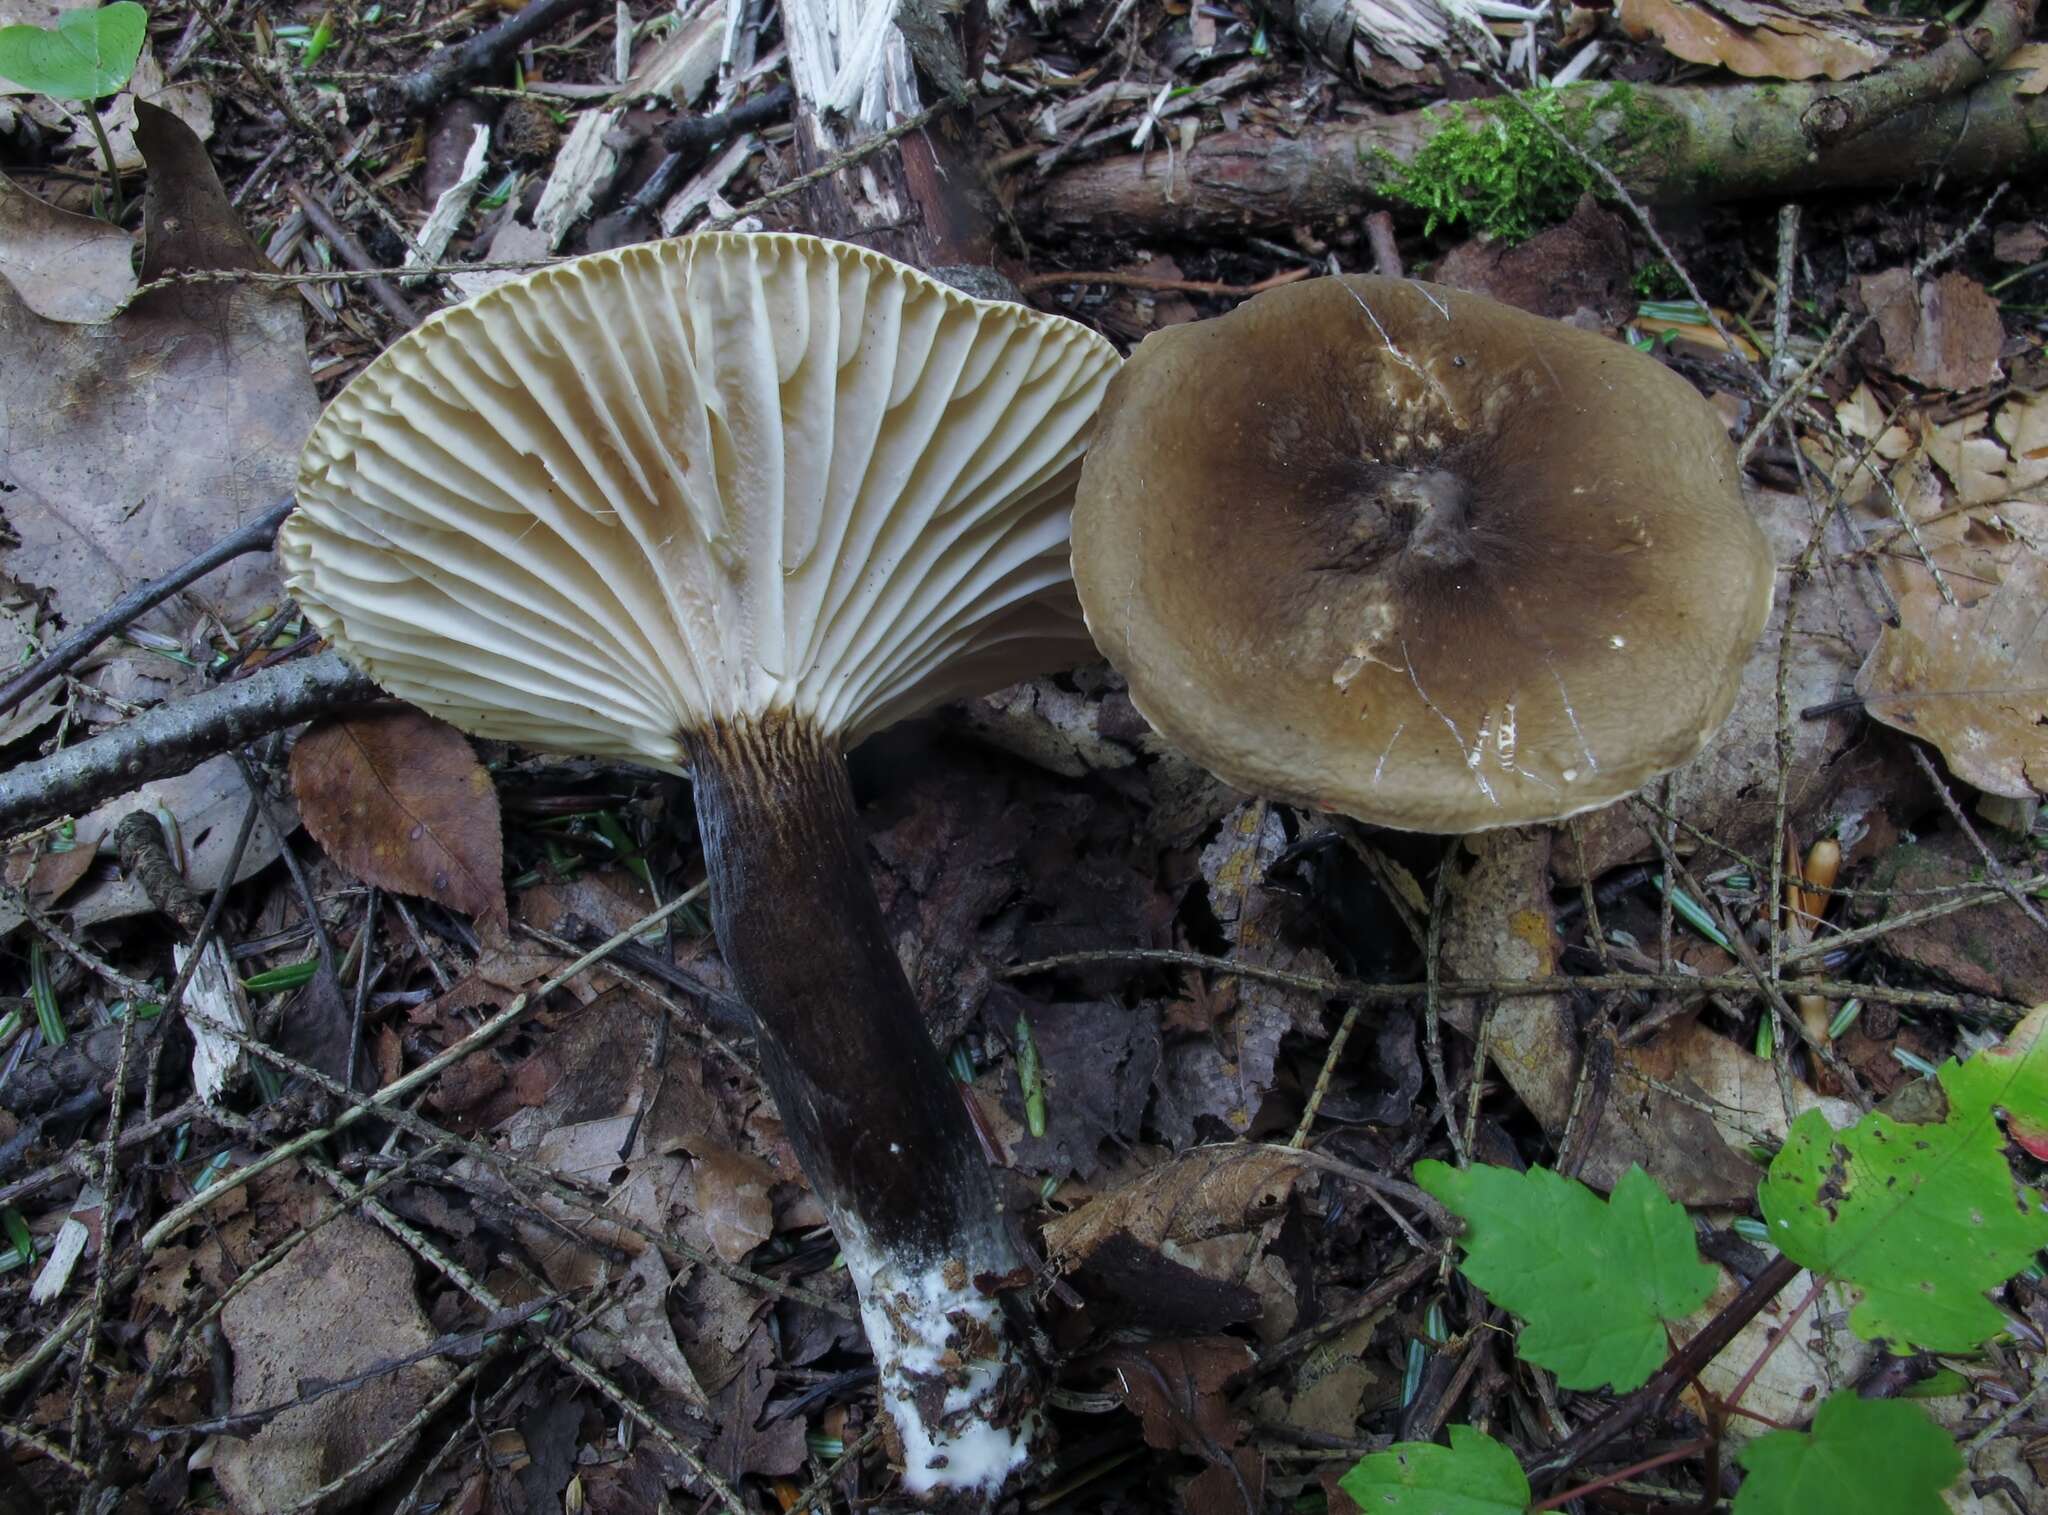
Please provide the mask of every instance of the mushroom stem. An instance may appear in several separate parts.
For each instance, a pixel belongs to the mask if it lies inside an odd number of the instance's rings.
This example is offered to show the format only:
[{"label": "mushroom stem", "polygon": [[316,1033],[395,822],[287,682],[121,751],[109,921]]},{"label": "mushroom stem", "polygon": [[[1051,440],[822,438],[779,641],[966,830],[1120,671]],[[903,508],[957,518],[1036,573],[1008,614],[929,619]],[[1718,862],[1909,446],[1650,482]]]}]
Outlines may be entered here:
[{"label": "mushroom stem", "polygon": [[758,1019],[762,1074],[813,1190],[829,1215],[858,1291],[888,1410],[900,1432],[910,1490],[993,1488],[1029,1455],[1039,1424],[1035,1370],[997,1295],[1031,1276],[998,1206],[994,1184],[951,1075],[933,1042],[889,940],[865,862],[864,846],[838,741],[798,720],[723,725],[689,738],[696,805],[711,885],[714,929],[737,988]]}]

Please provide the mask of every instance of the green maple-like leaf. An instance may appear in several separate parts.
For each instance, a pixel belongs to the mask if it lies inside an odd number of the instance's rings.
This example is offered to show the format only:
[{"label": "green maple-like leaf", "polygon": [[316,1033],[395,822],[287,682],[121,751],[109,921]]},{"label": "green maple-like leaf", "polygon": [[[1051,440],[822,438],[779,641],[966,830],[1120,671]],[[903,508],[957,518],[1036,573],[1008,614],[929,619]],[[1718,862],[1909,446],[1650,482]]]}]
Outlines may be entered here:
[{"label": "green maple-like leaf", "polygon": [[1811,1433],[1779,1430],[1756,1438],[1738,1456],[1747,1474],[1733,1504],[1734,1515],[1808,1515],[1827,1510],[1854,1511],[1859,1515],[1947,1515],[1941,1493],[1963,1470],[1963,1462],[1950,1437],[1914,1405],[1892,1400],[1865,1400],[1848,1390],[1828,1398],[1814,1418]]},{"label": "green maple-like leaf", "polygon": [[1455,1425],[1448,1428],[1452,1445],[1448,1449],[1431,1443],[1402,1443],[1363,1458],[1339,1480],[1341,1489],[1368,1515],[1522,1515],[1533,1497],[1527,1480],[1512,1451],[1471,1426]]},{"label": "green maple-like leaf", "polygon": [[1933,1350],[1966,1351],[1999,1332],[2005,1321],[1984,1293],[2004,1283],[2048,1242],[2048,1213],[2039,1194],[2016,1183],[2006,1158],[1997,1111],[2009,1110],[2038,1123],[2048,1105],[2048,1040],[2001,1049],[1937,1070],[1950,1108],[1940,1123],[1910,1125],[1875,1112],[1845,1130],[1833,1130],[1817,1111],[1796,1121],[1760,1189],[1760,1203],[1775,1245],[1794,1261],[1851,1285],[1861,1296],[1849,1319],[1860,1336]]},{"label": "green maple-like leaf", "polygon": [[0,27],[0,75],[27,89],[59,99],[92,101],[119,90],[131,77],[146,39],[147,12],[136,0],[118,0],[101,8],[69,10],[59,16],[55,29],[24,25]]},{"label": "green maple-like leaf", "polygon": [[1490,1298],[1526,1321],[1518,1343],[1519,1356],[1554,1372],[1565,1388],[1632,1390],[1647,1381],[1669,1352],[1663,1321],[1681,1318],[1702,1304],[1714,1285],[1715,1271],[1699,1259],[1689,1218],[1639,1167],[1631,1167],[1606,1202],[1580,1182],[1540,1168],[1524,1173],[1479,1164],[1461,1170],[1429,1160],[1416,1165],[1416,1181],[1467,1222],[1461,1271]]}]

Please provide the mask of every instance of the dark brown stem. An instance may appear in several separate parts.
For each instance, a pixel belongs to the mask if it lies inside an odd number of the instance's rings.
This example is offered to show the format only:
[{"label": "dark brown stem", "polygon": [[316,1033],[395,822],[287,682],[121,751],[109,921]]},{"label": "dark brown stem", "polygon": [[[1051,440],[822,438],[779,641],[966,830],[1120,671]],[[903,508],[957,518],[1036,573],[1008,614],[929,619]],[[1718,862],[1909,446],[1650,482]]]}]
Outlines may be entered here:
[{"label": "dark brown stem", "polygon": [[[1011,1336],[995,1295],[1031,1277],[999,1209],[995,1187],[956,1086],[928,1030],[891,944],[869,876],[862,835],[837,742],[792,719],[720,727],[690,739],[696,801],[720,949],[742,998],[755,1013],[764,1079],[814,1191],[827,1210],[857,1286],[889,1409],[901,1430],[911,1488],[992,1483],[1026,1454],[1035,1429],[1035,1374]],[[961,1447],[987,1447],[992,1426],[1012,1461],[992,1469]]]}]

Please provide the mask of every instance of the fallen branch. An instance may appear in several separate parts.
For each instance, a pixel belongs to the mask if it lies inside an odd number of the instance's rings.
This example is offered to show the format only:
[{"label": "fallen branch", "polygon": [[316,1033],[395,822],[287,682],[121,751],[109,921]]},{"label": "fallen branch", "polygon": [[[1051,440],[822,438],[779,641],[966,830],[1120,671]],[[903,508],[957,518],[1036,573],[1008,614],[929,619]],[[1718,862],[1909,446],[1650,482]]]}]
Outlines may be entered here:
[{"label": "fallen branch", "polygon": [[[1809,108],[1835,88],[1802,83],[1715,87],[1574,85],[1561,92],[1569,110],[1589,112],[1581,142],[1632,195],[1650,204],[1690,204],[1912,181],[1938,171],[1960,178],[2017,177],[2048,161],[2048,94],[2019,94],[2020,75],[2000,75],[1961,95],[1897,112],[1857,134],[1816,150],[1802,125]],[[1291,138],[1258,127],[1209,135],[1185,153],[1120,156],[1068,168],[1022,202],[1019,214],[1049,240],[1113,227],[1119,236],[1214,236],[1218,231],[1326,227],[1351,223],[1376,206],[1396,202],[1390,190],[1427,143],[1447,127],[1468,125],[1470,111],[1514,108],[1490,102],[1314,126]]]},{"label": "fallen branch", "polygon": [[423,111],[471,77],[507,62],[527,42],[558,21],[594,7],[598,0],[532,0],[512,16],[463,42],[436,52],[426,65],[395,80],[384,93],[404,111]]},{"label": "fallen branch", "polygon": [[368,676],[347,665],[337,654],[329,653],[270,667],[212,691],[159,707],[83,743],[0,774],[0,836],[79,812],[148,781],[187,772],[209,757],[345,704],[375,698],[380,692]]},{"label": "fallen branch", "polygon": [[327,201],[316,192],[288,179],[283,186],[314,231],[328,242],[337,256],[350,267],[368,275],[365,287],[401,328],[408,330],[420,323],[420,314],[401,293],[342,222]]},{"label": "fallen branch", "polygon": [[257,519],[231,533],[175,569],[126,593],[99,617],[61,641],[41,659],[0,686],[0,715],[12,710],[21,701],[81,661],[96,646],[207,573],[240,556],[268,549],[295,502],[289,496]]},{"label": "fallen branch", "polygon": [[2039,0],[1988,0],[1979,14],[1967,25],[1952,31],[1944,42],[1925,53],[1823,93],[1802,115],[1801,123],[1810,144],[1817,150],[1844,142],[1899,112],[1973,88],[2016,49],[2033,23]]}]

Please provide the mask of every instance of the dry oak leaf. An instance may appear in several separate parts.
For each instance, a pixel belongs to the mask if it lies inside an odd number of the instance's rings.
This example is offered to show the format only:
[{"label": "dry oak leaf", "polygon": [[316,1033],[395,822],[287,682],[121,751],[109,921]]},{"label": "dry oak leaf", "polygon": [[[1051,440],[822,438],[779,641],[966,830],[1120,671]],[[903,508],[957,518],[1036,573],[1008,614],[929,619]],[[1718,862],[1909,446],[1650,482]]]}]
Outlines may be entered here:
[{"label": "dry oak leaf", "polygon": [[1871,717],[1937,745],[1955,776],[1988,793],[2021,800],[2048,791],[2048,562],[2034,544],[2048,541],[2048,506],[2012,502],[1993,515],[1973,518],[1961,535],[1930,550],[1954,601],[1946,600],[1928,567],[1913,558],[1894,558],[1887,572],[1899,609],[1899,625],[1886,627],[1857,677],[1856,689]]},{"label": "dry oak leaf", "polygon": [[1904,378],[1936,390],[1963,390],[1994,384],[2003,376],[1999,358],[2005,337],[1998,303],[1978,282],[1955,270],[1918,283],[1906,268],[1895,268],[1859,279],[1858,292],[1865,306],[1876,318],[1886,366]]},{"label": "dry oak leaf", "polygon": [[453,727],[406,705],[317,722],[299,741],[290,759],[290,777],[307,829],[339,866],[364,880],[399,893],[423,896],[470,916],[506,921],[500,813],[495,789],[465,737]]},{"label": "dry oak leaf", "polygon": [[1832,0],[1823,5],[1810,0],[1771,4],[1769,0],[1619,0],[1615,8],[1624,30],[1631,38],[1655,38],[1669,53],[1691,62],[1721,66],[1746,77],[1804,79],[1822,75],[1837,81],[1864,73],[1885,61],[1886,49],[1833,15],[1844,9]]},{"label": "dry oak leaf", "polygon": [[1285,1200],[1305,1168],[1301,1156],[1281,1148],[1245,1143],[1230,1143],[1191,1149],[1145,1174],[1136,1183],[1094,1199],[1045,1227],[1048,1250],[1069,1264],[1086,1258],[1107,1240],[1122,1233],[1153,1249],[1168,1243],[1184,1245],[1257,1227]]}]

